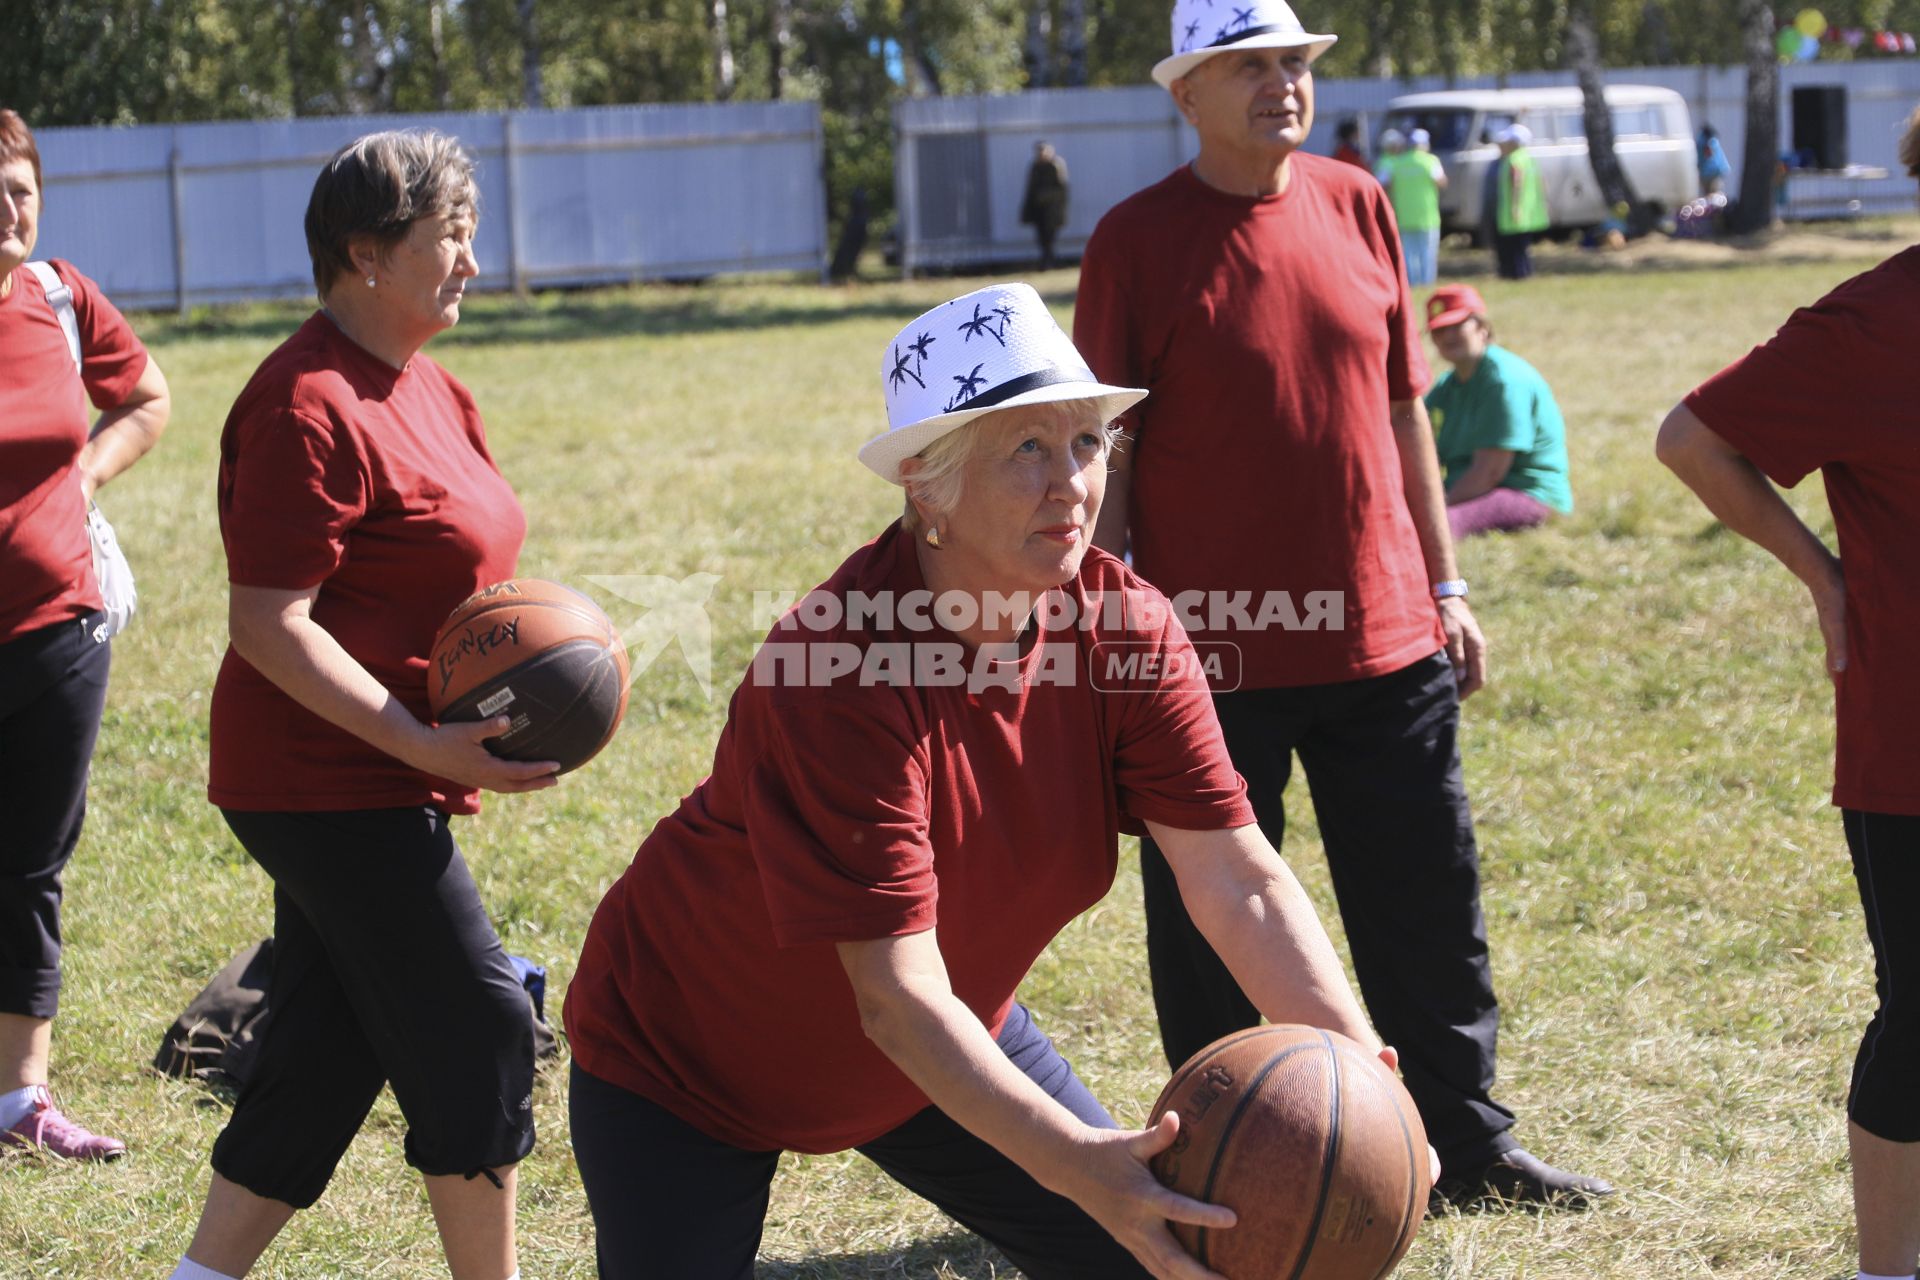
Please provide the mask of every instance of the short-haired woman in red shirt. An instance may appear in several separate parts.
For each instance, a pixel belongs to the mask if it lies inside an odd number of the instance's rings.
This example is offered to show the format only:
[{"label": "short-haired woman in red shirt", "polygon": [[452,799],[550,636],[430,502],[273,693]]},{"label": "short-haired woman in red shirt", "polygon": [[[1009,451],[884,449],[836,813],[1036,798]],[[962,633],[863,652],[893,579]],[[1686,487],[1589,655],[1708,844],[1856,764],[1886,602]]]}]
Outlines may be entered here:
[{"label": "short-haired woman in red shirt", "polygon": [[[1920,247],[1907,249],[1792,315],[1772,339],[1695,390],[1668,416],[1659,433],[1658,454],[1721,520],[1777,557],[1810,590],[1836,694],[1837,747],[1835,788],[1876,963],[1878,1006],[1858,1049],[1847,1104],[1862,1280],[1913,1277],[1920,1255],[1920,941],[1910,913],[1920,901],[1920,677],[1914,636],[1920,633],[1920,409],[1908,370],[1920,340]],[[1837,556],[1801,521],[1768,481],[1791,487],[1817,469],[1822,475],[1840,546]],[[1900,146],[1900,161],[1920,178],[1920,111],[1913,113]]]},{"label": "short-haired woman in red shirt", "polygon": [[533,1047],[528,1002],[448,829],[450,815],[476,813],[481,789],[513,793],[552,785],[555,765],[505,762],[482,745],[508,721],[433,725],[427,703],[426,660],[437,629],[454,605],[483,585],[513,576],[526,525],[516,495],[495,466],[473,396],[420,349],[458,321],[465,284],[478,273],[472,247],[477,212],[472,163],[454,140],[431,132],[370,134],[341,149],[319,174],[305,222],[321,308],[260,366],[232,409],[222,435],[218,504],[230,584],[229,647],[212,695],[209,794],[238,839],[274,881],[273,1023],[213,1155],[210,1197],[176,1280],[242,1277],[296,1210],[314,1204],[384,1085],[390,1083],[408,1125],[405,1158],[421,1172],[454,1280],[506,1280],[515,1274],[515,1166],[532,1148]]},{"label": "short-haired woman in red shirt", "polygon": [[1205,1276],[1168,1231],[1169,1219],[1229,1227],[1233,1214],[1161,1188],[1144,1163],[1177,1136],[1171,1117],[1149,1133],[1120,1131],[1015,999],[1016,988],[1050,939],[1109,890],[1122,829],[1162,841],[1193,913],[1267,1017],[1329,1027],[1378,1048],[1309,903],[1262,835],[1224,748],[1197,656],[1159,593],[1089,542],[1105,487],[1111,420],[1145,393],[1100,385],[1029,286],[985,288],[923,315],[889,344],[881,367],[891,428],[860,451],[862,462],[906,491],[905,515],[857,552],[774,627],[734,697],[709,777],[656,827],[598,908],[567,998],[573,1143],[596,1223],[601,1277],[748,1280],[779,1152],[856,1149],[995,1245],[1034,1280]]},{"label": "short-haired woman in red shirt", "polygon": [[[145,454],[162,434],[171,411],[167,383],[157,364],[98,286],[66,261],[29,265],[43,209],[41,160],[33,135],[17,112],[0,108],[0,411],[0,809],[7,827],[0,837],[0,1146],[24,1145],[67,1158],[108,1159],[126,1151],[121,1141],[91,1133],[59,1112],[49,1093],[51,1030],[60,988],[62,874],[81,833],[90,761],[103,713],[110,661],[110,643],[86,525],[88,503],[98,489]],[[57,301],[64,289],[74,330],[71,342]],[[103,413],[89,432],[88,401]],[[35,268],[51,268],[52,291]]]}]

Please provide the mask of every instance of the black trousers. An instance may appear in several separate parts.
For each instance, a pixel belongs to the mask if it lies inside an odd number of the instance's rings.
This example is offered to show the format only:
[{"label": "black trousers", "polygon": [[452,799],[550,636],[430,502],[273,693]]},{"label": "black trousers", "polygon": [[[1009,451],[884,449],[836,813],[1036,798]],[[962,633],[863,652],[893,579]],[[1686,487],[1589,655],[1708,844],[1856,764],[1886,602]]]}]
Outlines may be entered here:
[{"label": "black trousers", "polygon": [[103,628],[103,614],[98,613],[39,629],[0,645],[0,810],[7,818],[0,835],[0,1013],[48,1019],[56,1016],[60,984],[62,874],[78,842],[85,814],[89,768],[106,699],[111,649]]},{"label": "black trousers", "polygon": [[[574,1067],[571,1076],[570,1114],[574,1149],[595,1223],[600,1280],[751,1280],[779,1152],[739,1149],[708,1136],[649,1100]],[[1003,1252],[1031,1280],[1146,1280],[1147,1271],[1076,1204],[1042,1187],[1008,1158],[931,1106],[859,1150],[903,1186],[929,1200]],[[1111,1129],[1114,1123],[1023,1008],[1016,1005],[998,1039],[1003,1053],[1048,1094],[1089,1125]]]},{"label": "black trousers", "polygon": [[1498,274],[1501,278],[1517,280],[1531,278],[1533,271],[1530,249],[1535,237],[1532,232],[1512,234],[1500,234],[1496,236],[1496,262]]},{"label": "black trousers", "polygon": [[[1477,851],[1457,745],[1458,701],[1451,665],[1442,653],[1385,676],[1320,686],[1216,694],[1215,703],[1231,758],[1246,782],[1260,828],[1277,850],[1285,828],[1283,797],[1296,751],[1304,767],[1362,997],[1378,1032],[1399,1051],[1404,1079],[1443,1163],[1458,1169],[1481,1163],[1512,1147],[1512,1113],[1492,1098],[1498,1016],[1479,894]],[[1151,978],[1164,1048],[1176,1067],[1220,1036],[1258,1024],[1260,1016],[1190,918],[1165,858],[1151,840],[1141,841]]]},{"label": "black trousers", "polygon": [[1034,228],[1040,253],[1039,270],[1050,270],[1055,262],[1054,254],[1056,241],[1060,228],[1058,224],[1042,221],[1035,224]]},{"label": "black trousers", "polygon": [[1920,1142],[1920,1050],[1920,934],[1905,914],[1920,902],[1920,816],[1900,816],[1843,809],[1843,819],[1874,957],[1879,1005],[1862,1038],[1856,1058],[1848,1102],[1848,1117],[1870,1134],[1891,1142]]},{"label": "black trousers", "polygon": [[521,1161],[535,1144],[531,1100],[535,1061],[526,998],[441,812],[425,807],[310,813],[222,811],[231,829],[275,883],[275,954],[267,1001],[274,1012],[254,1070],[213,1150],[212,1167],[225,1178],[261,1196],[304,1209],[316,1202],[384,1085],[390,1083],[408,1126],[404,1147],[407,1162],[428,1176],[475,1175]]}]

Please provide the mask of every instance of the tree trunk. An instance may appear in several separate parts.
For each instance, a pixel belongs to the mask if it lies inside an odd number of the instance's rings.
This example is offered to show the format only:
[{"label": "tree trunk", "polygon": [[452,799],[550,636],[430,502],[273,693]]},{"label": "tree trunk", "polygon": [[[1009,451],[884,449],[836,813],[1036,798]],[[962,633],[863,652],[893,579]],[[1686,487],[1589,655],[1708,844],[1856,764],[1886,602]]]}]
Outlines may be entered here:
[{"label": "tree trunk", "polygon": [[1607,208],[1617,216],[1625,209],[1626,234],[1630,237],[1644,236],[1652,225],[1651,211],[1638,197],[1618,159],[1611,115],[1605,100],[1598,42],[1595,27],[1594,0],[1578,0],[1570,6],[1567,21],[1567,51],[1582,90],[1584,130],[1589,154],[1589,162]]},{"label": "tree trunk", "polygon": [[769,0],[769,67],[770,97],[777,102],[783,99],[786,91],[787,66],[792,44],[792,13],[791,0]]},{"label": "tree trunk", "polygon": [[1028,88],[1046,88],[1051,82],[1050,34],[1051,18],[1051,0],[1028,0],[1026,15],[1026,31],[1023,53]]},{"label": "tree trunk", "polygon": [[522,59],[523,87],[523,105],[530,110],[545,107],[545,100],[536,9],[537,0],[516,0]]},{"label": "tree trunk", "polygon": [[737,77],[729,30],[727,0],[709,0],[710,25],[713,44],[714,72],[714,96],[716,101],[724,102],[730,100],[735,90]]},{"label": "tree trunk", "polygon": [[1766,0],[1741,0],[1740,9],[1747,66],[1746,131],[1739,198],[1728,219],[1729,230],[1742,235],[1770,227],[1774,212],[1774,180],[1779,147],[1778,126],[1778,66],[1772,7]]},{"label": "tree trunk", "polygon": [[1666,10],[1657,0],[1645,0],[1642,11],[1641,30],[1641,43],[1646,52],[1646,60],[1653,65],[1673,65],[1676,61],[1671,26]]},{"label": "tree trunk", "polygon": [[285,35],[284,40],[292,115],[297,117],[306,114],[308,90],[303,72],[302,45],[299,16],[299,6],[295,0],[282,0],[281,9]]},{"label": "tree trunk", "polygon": [[1063,83],[1069,87],[1084,87],[1088,81],[1086,26],[1086,0],[1063,0],[1061,11],[1062,42],[1065,67]]},{"label": "tree trunk", "polygon": [[453,108],[450,80],[447,64],[444,34],[444,0],[429,0],[428,13],[432,92],[436,108],[441,111],[449,111]]},{"label": "tree trunk", "polygon": [[920,0],[902,0],[902,40],[904,60],[917,86],[917,91],[935,96],[941,95],[943,91],[939,70],[932,58],[921,25]]},{"label": "tree trunk", "polygon": [[393,110],[390,64],[382,47],[387,33],[377,27],[375,15],[370,8],[356,7],[352,12],[347,32],[350,81],[347,87],[347,108],[354,113],[385,113]]},{"label": "tree trunk", "polygon": [[1369,7],[1366,23],[1367,41],[1363,64],[1371,75],[1384,79],[1394,73],[1394,63],[1389,41],[1392,33],[1394,13],[1392,5],[1381,0]]}]

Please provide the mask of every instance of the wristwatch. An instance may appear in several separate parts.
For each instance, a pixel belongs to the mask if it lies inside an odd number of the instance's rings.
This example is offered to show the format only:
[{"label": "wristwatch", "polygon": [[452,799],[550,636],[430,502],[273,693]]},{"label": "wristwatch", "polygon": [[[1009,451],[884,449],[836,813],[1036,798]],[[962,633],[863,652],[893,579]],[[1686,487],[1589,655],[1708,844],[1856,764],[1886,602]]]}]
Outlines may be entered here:
[{"label": "wristwatch", "polygon": [[1465,579],[1451,579],[1432,584],[1432,594],[1435,601],[1450,598],[1466,598],[1469,594],[1469,585]]}]

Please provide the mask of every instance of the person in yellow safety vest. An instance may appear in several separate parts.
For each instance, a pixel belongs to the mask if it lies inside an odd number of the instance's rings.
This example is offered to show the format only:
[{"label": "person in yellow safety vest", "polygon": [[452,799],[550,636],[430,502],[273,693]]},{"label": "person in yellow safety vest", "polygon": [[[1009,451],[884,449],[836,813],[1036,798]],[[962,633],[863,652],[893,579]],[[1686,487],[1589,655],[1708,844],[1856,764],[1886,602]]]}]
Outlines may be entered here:
[{"label": "person in yellow safety vest", "polygon": [[1545,190],[1536,160],[1527,148],[1533,137],[1526,125],[1516,123],[1501,131],[1495,140],[1502,153],[1496,176],[1496,258],[1498,274],[1505,279],[1528,279],[1533,273],[1529,247],[1536,235],[1551,226]]},{"label": "person in yellow safety vest", "polygon": [[1404,136],[1391,127],[1382,133],[1380,140],[1384,155],[1374,173],[1387,190],[1397,221],[1407,278],[1411,286],[1420,287],[1433,284],[1437,275],[1437,257],[1442,225],[1438,197],[1449,181],[1440,160],[1431,153],[1429,131],[1417,128]]}]

